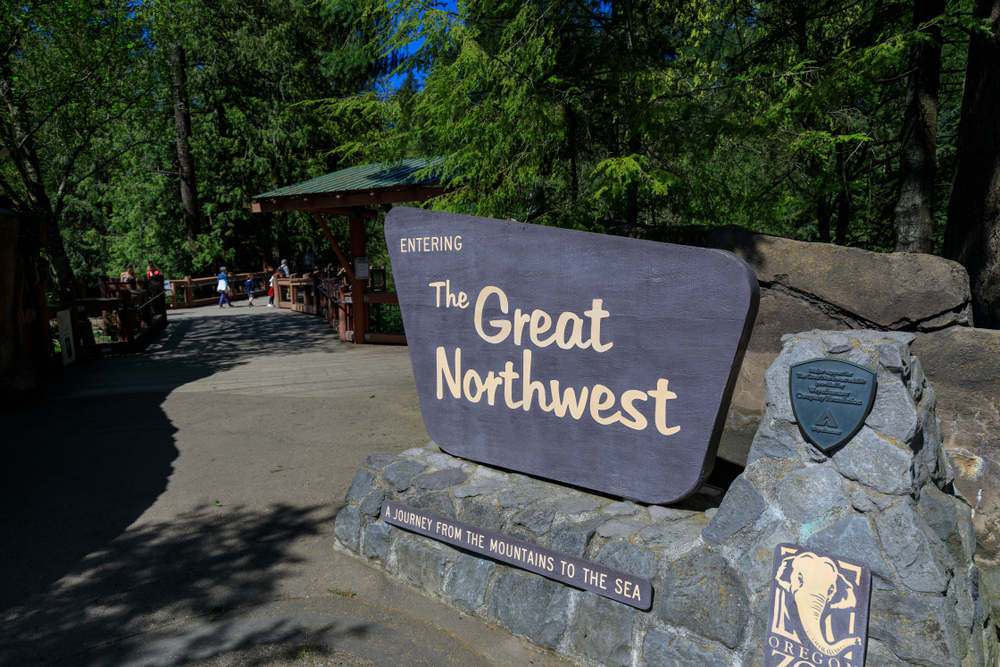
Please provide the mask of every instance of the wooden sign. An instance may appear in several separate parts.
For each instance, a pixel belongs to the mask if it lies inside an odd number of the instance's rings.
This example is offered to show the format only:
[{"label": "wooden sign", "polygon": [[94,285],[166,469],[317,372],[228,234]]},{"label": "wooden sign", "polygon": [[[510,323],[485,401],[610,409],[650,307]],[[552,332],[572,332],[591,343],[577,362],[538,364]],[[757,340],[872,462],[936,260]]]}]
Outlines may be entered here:
[{"label": "wooden sign", "polygon": [[382,518],[385,522],[487,557],[608,598],[642,610],[648,610],[652,603],[652,585],[645,579],[508,536],[387,500],[382,504]]},{"label": "wooden sign", "polygon": [[758,289],[754,273],[744,261],[731,253],[408,208],[394,208],[386,218],[385,231],[425,425],[437,444],[452,455],[647,503],[670,503],[695,492],[711,471],[732,393],[757,309]]},{"label": "wooden sign", "polygon": [[764,667],[783,667],[792,665],[834,667],[861,667],[865,664],[871,581],[870,568],[858,561],[790,544],[778,544],[775,550],[772,573],[771,595],[765,642]]}]

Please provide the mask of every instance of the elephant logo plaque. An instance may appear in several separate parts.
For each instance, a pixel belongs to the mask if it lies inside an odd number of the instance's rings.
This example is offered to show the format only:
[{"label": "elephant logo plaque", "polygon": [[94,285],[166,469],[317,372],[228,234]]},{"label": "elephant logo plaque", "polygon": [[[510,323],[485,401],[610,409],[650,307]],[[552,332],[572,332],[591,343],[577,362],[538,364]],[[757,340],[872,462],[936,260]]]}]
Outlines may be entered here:
[{"label": "elephant logo plaque", "polygon": [[769,612],[767,622],[764,667],[785,667],[792,665],[834,667],[860,667],[865,664],[871,580],[870,568],[858,561],[789,544],[778,544],[775,550]]},{"label": "elephant logo plaque", "polygon": [[869,369],[851,362],[829,358],[818,358],[790,366],[789,384],[792,407],[801,431],[806,440],[825,452],[846,443],[861,429],[874,403],[877,386],[877,376]]}]

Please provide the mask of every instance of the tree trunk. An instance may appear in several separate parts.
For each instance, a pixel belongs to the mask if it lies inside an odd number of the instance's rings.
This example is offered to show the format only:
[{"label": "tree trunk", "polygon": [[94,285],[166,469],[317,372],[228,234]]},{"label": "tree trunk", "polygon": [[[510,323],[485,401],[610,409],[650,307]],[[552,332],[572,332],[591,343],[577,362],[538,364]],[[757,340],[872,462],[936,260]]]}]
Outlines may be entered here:
[{"label": "tree trunk", "polygon": [[961,112],[955,170],[949,207],[944,246],[944,255],[963,264],[969,273],[974,317],[977,327],[1000,329],[1000,113],[1000,78],[996,75],[1000,70],[1000,0],[978,0],[974,14],[976,19],[988,19],[992,22],[988,33],[974,32],[970,41]]},{"label": "tree trunk", "polygon": [[30,212],[39,222],[40,241],[49,257],[55,291],[63,298],[76,290],[76,280],[61,238],[57,219],[44,184],[41,165],[34,145],[33,136],[28,129],[31,125],[21,104],[14,93],[14,81],[8,61],[0,59],[0,97],[9,112],[5,123],[0,122],[3,131],[1,137],[8,146],[10,153],[9,157],[19,175],[26,197],[25,202]]},{"label": "tree trunk", "polygon": [[186,60],[183,46],[173,45],[171,56],[171,63],[173,71],[174,101],[174,111],[177,149],[180,175],[180,189],[183,212],[185,236],[189,251],[193,260],[197,253],[196,244],[200,226],[198,214],[197,193],[194,168],[190,150],[190,116],[186,91]]},{"label": "tree trunk", "polygon": [[15,292],[16,285],[14,269],[17,263],[18,221],[12,212],[0,206],[0,266],[4,267],[0,272],[0,377],[8,373],[13,369],[15,346],[15,337],[20,320],[15,304],[19,302],[18,296]]},{"label": "tree trunk", "polygon": [[[911,73],[908,80],[903,128],[901,135],[900,181],[899,195],[894,212],[895,250],[899,252],[931,253],[932,249],[934,191],[936,172],[937,127],[939,103],[938,98],[941,52],[941,26],[936,24],[922,30],[927,39],[922,39],[911,48],[910,59]],[[938,18],[945,12],[946,0],[914,0],[913,29]]]}]

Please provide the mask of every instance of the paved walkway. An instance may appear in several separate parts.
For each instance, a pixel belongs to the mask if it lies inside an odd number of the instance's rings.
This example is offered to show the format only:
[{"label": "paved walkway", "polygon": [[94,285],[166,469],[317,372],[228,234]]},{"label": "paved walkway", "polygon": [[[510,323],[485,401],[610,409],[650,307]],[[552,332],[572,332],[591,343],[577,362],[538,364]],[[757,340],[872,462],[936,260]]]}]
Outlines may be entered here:
[{"label": "paved walkway", "polygon": [[0,413],[0,667],[60,664],[92,667],[314,664],[373,665],[569,665],[556,656],[540,653],[507,634],[457,612],[333,550],[332,524],[357,466],[372,451],[397,453],[430,440],[422,422],[406,347],[342,345],[319,318],[241,303],[238,308],[171,311],[167,328],[143,355],[104,359],[71,367],[44,401]]}]

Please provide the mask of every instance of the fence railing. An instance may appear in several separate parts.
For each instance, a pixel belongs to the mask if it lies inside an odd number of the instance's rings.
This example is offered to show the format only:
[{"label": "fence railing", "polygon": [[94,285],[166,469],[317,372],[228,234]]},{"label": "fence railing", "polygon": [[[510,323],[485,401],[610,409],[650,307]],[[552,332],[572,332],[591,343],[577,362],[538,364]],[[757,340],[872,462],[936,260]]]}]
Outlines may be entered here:
[{"label": "fence railing", "polygon": [[[140,289],[130,289],[131,284],[103,279],[101,283],[101,298],[71,298],[69,302],[49,303],[45,301],[45,283],[37,285],[33,307],[23,310],[19,322],[22,347],[31,358],[35,369],[44,374],[54,371],[80,358],[129,353],[143,349],[166,324],[165,296],[161,283],[154,282]],[[91,317],[100,315],[99,325],[95,327]]]}]

